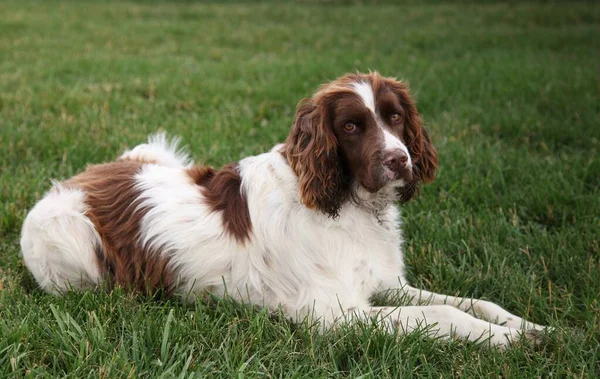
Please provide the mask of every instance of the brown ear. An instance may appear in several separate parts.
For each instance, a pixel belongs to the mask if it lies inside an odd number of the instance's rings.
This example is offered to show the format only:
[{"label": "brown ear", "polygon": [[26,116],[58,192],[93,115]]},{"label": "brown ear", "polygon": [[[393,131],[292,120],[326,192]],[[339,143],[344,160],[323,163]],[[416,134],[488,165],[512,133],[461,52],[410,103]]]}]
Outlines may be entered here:
[{"label": "brown ear", "polygon": [[434,180],[436,171],[438,166],[438,158],[437,153],[426,130],[422,125],[421,118],[412,99],[406,86],[403,83],[397,82],[394,89],[398,97],[405,112],[404,129],[404,139],[410,153],[413,164],[413,175],[415,179],[413,183],[399,189],[399,197],[402,202],[407,201],[418,193],[418,186],[419,182],[427,183]]},{"label": "brown ear", "polygon": [[303,204],[309,208],[315,208],[332,217],[337,217],[342,204],[349,196],[349,185],[344,179],[343,169],[341,165],[337,150],[337,141],[327,116],[327,109],[323,106],[314,105],[310,99],[304,99],[298,105],[293,126],[287,139],[285,155],[293,170],[298,177],[300,197]]}]

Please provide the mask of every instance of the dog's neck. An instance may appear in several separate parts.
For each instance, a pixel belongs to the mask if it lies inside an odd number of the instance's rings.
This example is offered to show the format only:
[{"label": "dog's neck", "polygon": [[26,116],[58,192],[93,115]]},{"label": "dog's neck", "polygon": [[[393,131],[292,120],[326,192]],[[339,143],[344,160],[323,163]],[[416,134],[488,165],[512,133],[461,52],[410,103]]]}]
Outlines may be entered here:
[{"label": "dog's neck", "polygon": [[376,215],[392,204],[397,200],[396,190],[397,189],[391,186],[387,186],[374,193],[370,192],[356,182],[352,184],[350,201],[355,205],[368,211]]}]

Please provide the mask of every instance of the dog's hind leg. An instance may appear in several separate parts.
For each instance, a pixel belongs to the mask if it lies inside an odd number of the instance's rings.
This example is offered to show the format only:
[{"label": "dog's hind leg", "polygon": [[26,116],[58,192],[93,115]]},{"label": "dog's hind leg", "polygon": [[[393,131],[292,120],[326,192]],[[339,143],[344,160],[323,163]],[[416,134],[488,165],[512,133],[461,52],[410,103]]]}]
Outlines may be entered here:
[{"label": "dog's hind leg", "polygon": [[96,253],[102,247],[100,237],[93,224],[86,214],[87,206],[85,202],[85,193],[81,190],[64,187],[59,184],[55,185],[45,196],[28,214],[23,224],[21,239],[21,246],[24,262],[42,289],[50,293],[59,294],[70,289],[90,288],[100,283],[102,277]]}]

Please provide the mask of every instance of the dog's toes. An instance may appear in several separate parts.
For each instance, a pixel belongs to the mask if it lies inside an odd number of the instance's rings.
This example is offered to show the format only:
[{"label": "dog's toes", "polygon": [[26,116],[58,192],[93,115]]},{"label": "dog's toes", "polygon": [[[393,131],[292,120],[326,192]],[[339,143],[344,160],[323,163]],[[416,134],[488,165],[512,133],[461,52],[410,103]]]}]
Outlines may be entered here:
[{"label": "dog's toes", "polygon": [[505,350],[508,348],[525,343],[535,346],[541,345],[544,339],[545,331],[541,330],[530,329],[528,330],[513,330],[503,335],[504,341],[494,344],[501,350]]},{"label": "dog's toes", "polygon": [[545,331],[549,332],[553,330],[553,328],[546,326],[541,325],[529,322],[526,322],[525,325],[523,325],[522,329],[529,330]]}]

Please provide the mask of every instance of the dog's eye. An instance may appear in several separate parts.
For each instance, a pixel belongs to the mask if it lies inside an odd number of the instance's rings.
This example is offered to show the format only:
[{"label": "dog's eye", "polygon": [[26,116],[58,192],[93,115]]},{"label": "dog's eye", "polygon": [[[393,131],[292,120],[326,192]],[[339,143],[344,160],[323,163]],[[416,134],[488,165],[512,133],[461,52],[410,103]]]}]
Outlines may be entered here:
[{"label": "dog's eye", "polygon": [[343,127],[343,128],[345,131],[350,133],[356,131],[357,129],[357,125],[351,122],[347,122]]},{"label": "dog's eye", "polygon": [[400,122],[402,118],[400,114],[396,113],[393,113],[390,117],[392,123],[398,123]]}]

